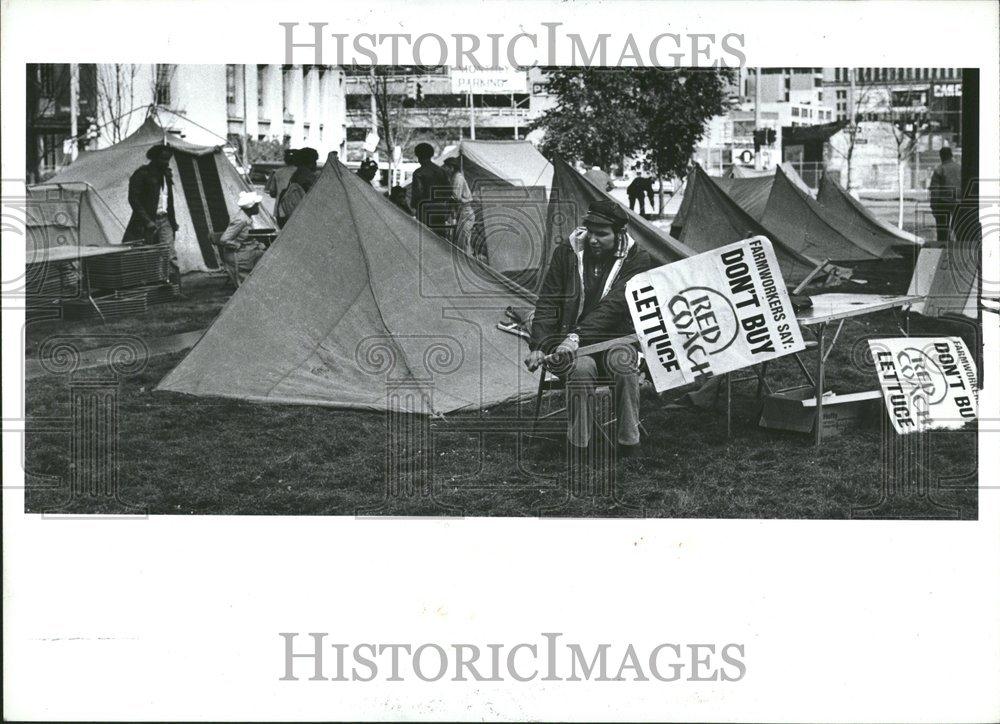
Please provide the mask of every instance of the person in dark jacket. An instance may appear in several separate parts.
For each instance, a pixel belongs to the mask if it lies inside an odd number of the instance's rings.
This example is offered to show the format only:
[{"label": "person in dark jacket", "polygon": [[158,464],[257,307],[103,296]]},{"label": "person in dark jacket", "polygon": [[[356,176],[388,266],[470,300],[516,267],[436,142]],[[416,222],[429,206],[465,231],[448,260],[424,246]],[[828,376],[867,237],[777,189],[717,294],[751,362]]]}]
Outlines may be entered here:
[{"label": "person in dark jacket", "polygon": [[132,213],[123,237],[123,242],[147,244],[169,243],[173,246],[178,225],[175,218],[172,173],[169,163],[172,157],[172,149],[166,145],[157,145],[149,148],[145,154],[149,162],[135,171],[129,179],[128,200]]},{"label": "person in dark jacket", "polygon": [[567,400],[569,412],[568,441],[577,448],[588,447],[592,427],[592,399],[598,378],[611,376],[616,389],[619,455],[626,457],[639,454],[639,378],[634,361],[624,362],[615,354],[613,360],[597,359],[591,356],[578,357],[568,365],[578,348],[630,334],[633,330],[625,296],[625,285],[634,276],[655,266],[650,256],[626,233],[627,213],[621,206],[610,200],[593,201],[580,226],[570,236],[568,242],[556,245],[539,295],[532,321],[528,355],[524,361],[530,371],[551,360],[555,369],[566,368]]},{"label": "person in dark jacket", "polygon": [[442,237],[446,237],[450,213],[452,206],[451,181],[444,170],[432,161],[434,149],[429,143],[420,143],[415,147],[414,152],[421,166],[413,171],[410,189],[410,206],[414,211],[418,220]]},{"label": "person in dark jacket", "polygon": [[931,208],[936,224],[937,242],[947,242],[949,238],[949,232],[959,196],[961,181],[961,168],[953,159],[952,149],[948,147],[942,147],[939,153],[941,164],[934,169],[929,186],[929,199]]},{"label": "person in dark jacket", "polygon": [[629,201],[629,207],[633,212],[638,203],[640,215],[645,215],[646,211],[646,198],[648,197],[651,209],[654,201],[652,179],[639,174],[631,182],[628,186],[626,191]]},{"label": "person in dark jacket", "polygon": [[318,153],[314,148],[306,147],[296,151],[294,159],[296,169],[290,178],[285,189],[279,196],[275,206],[275,217],[279,228],[283,228],[291,217],[295,209],[315,183],[318,173],[317,167],[318,159]]}]

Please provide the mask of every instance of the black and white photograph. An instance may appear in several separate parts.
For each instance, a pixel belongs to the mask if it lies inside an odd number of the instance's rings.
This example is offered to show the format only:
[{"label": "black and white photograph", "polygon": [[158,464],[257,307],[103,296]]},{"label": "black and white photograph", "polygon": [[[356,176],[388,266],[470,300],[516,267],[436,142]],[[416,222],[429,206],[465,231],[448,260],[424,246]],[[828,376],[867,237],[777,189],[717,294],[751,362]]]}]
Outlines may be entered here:
[{"label": "black and white photograph", "polygon": [[[73,449],[64,435],[31,429],[25,441],[26,511],[33,513],[523,515],[808,518],[977,518],[975,401],[980,367],[980,233],[959,193],[977,173],[979,72],[955,67],[582,68],[570,66],[479,72],[415,66],[28,64],[26,175],[26,403],[29,420],[87,417],[100,444]],[[626,289],[633,278],[656,270],[669,280],[678,261],[728,259],[719,249],[753,236],[767,239],[774,254],[758,267],[741,251],[718,280],[693,265],[686,284],[631,313]],[[933,416],[917,417],[951,381],[926,339],[961,339],[962,357],[948,357],[968,403],[966,424],[936,432]],[[898,361],[904,406],[886,408],[869,341],[912,336],[916,356]],[[928,430],[907,439],[890,424],[894,409]],[[726,367],[718,356],[735,335],[748,342]],[[659,369],[688,370],[667,387],[653,385]],[[772,350],[783,319],[797,344]]]},{"label": "black and white photograph", "polygon": [[[23,624],[5,650],[5,718],[29,720],[399,720],[990,720],[1000,715],[999,648],[996,533],[997,330],[1000,326],[997,6],[984,2],[766,2],[755,9],[739,3],[372,3],[368,12],[331,6],[65,0],[4,1],[3,207],[5,620]],[[895,673],[882,702],[839,653],[823,677],[794,672],[800,693],[782,704],[779,674],[848,640],[938,671],[909,702]],[[38,667],[51,656],[63,678],[91,655],[145,659],[162,653],[176,696],[114,663],[130,693],[103,709],[107,689],[88,673],[43,705]],[[963,703],[954,703],[941,662],[964,646],[944,631],[955,616],[981,638]],[[903,620],[874,626],[905,609],[932,627],[925,652]],[[220,627],[238,669],[205,658]],[[839,618],[813,651],[794,636]],[[241,703],[201,705],[216,682]]]}]

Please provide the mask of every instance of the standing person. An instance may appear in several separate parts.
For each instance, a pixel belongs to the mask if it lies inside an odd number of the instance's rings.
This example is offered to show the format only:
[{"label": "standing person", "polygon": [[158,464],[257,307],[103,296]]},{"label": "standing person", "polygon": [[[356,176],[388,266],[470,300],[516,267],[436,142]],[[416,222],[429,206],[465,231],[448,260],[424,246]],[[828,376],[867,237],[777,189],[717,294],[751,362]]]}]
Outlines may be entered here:
[{"label": "standing person", "polygon": [[444,170],[432,161],[434,150],[429,143],[419,143],[413,151],[421,165],[413,172],[410,190],[410,206],[416,214],[416,218],[440,236],[446,239],[448,214],[451,202],[451,182]]},{"label": "standing person", "polygon": [[264,246],[250,235],[253,224],[253,217],[258,214],[262,199],[257,193],[242,191],[236,202],[242,212],[235,215],[221,236],[219,244],[222,248],[221,261],[237,287],[246,279],[265,250]]},{"label": "standing person", "polygon": [[454,201],[455,219],[454,236],[452,240],[454,244],[468,253],[472,253],[471,241],[475,219],[473,208],[473,196],[460,167],[460,160],[456,157],[450,157],[443,162],[444,167],[451,175],[451,190]]},{"label": "standing person", "polygon": [[265,192],[272,198],[277,200],[287,187],[290,180],[296,169],[296,149],[285,149],[283,155],[283,160],[285,165],[275,170],[268,179],[265,186]]},{"label": "standing person", "polygon": [[123,243],[133,242],[146,245],[157,244],[169,244],[170,254],[171,277],[179,281],[180,274],[175,243],[175,236],[178,229],[174,207],[172,170],[169,165],[174,151],[168,146],[161,144],[150,147],[145,154],[149,162],[135,171],[129,179],[128,200],[132,213],[123,237]]},{"label": "standing person", "polygon": [[143,244],[169,243],[173,246],[178,225],[176,221],[174,206],[172,171],[169,164],[174,152],[168,145],[156,145],[147,150],[146,157],[150,162],[135,171],[129,179],[128,200],[132,213],[123,237],[123,242],[139,242]]},{"label": "standing person", "polygon": [[584,174],[584,177],[599,189],[606,192],[610,191],[614,188],[612,183],[608,174],[602,170],[600,166],[594,164],[591,169]]},{"label": "standing person", "polygon": [[275,217],[279,228],[283,228],[298,205],[312,187],[317,176],[318,153],[315,149],[307,147],[298,150],[295,155],[296,170],[292,175],[287,186],[278,198]]},{"label": "standing person", "polygon": [[654,179],[649,176],[643,176],[643,189],[645,190],[649,203],[650,213],[655,213],[654,192]]},{"label": "standing person", "polygon": [[[553,354],[561,367],[580,347],[626,335],[633,330],[625,296],[625,285],[635,275],[653,268],[653,260],[626,232],[627,212],[613,200],[592,202],[582,223],[565,242],[556,246],[536,304],[529,343],[530,352],[524,361],[530,371],[542,365],[547,354]],[[585,356],[576,358],[562,375],[567,383],[568,443],[579,450],[588,446],[593,423],[593,398],[598,377],[612,376],[615,389],[618,451],[623,458],[639,456],[639,377],[634,365],[614,365],[617,369],[608,369],[604,359]]]},{"label": "standing person", "polygon": [[646,188],[642,174],[640,172],[630,183],[626,190],[629,202],[629,209],[633,212],[638,204],[640,215],[644,216],[646,212],[645,208]]},{"label": "standing person", "polygon": [[953,153],[951,147],[941,147],[939,154],[941,162],[934,170],[929,183],[929,199],[933,216],[936,222],[937,242],[945,242],[949,241],[949,233],[953,216],[958,203],[961,180],[961,168],[953,159]]}]

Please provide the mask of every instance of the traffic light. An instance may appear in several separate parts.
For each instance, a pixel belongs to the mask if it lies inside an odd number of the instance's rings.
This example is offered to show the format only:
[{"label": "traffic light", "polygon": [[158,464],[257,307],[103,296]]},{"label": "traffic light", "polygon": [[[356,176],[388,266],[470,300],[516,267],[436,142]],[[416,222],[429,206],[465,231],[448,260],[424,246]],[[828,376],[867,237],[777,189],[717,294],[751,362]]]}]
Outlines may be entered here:
[{"label": "traffic light", "polygon": [[775,129],[771,128],[767,128],[765,131],[765,141],[767,146],[773,146],[776,140],[776,134]]},{"label": "traffic light", "polygon": [[420,82],[416,82],[415,91],[415,100],[417,104],[421,103],[423,99],[422,90],[422,85]]}]

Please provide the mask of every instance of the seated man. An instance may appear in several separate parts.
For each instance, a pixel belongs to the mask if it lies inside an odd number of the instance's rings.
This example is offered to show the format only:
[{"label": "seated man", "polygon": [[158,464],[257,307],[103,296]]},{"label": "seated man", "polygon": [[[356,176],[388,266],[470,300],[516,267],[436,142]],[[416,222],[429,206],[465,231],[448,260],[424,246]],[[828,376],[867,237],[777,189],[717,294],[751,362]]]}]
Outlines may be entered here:
[{"label": "seated man", "polygon": [[580,347],[627,335],[634,332],[625,298],[625,284],[635,275],[653,268],[652,258],[624,231],[628,218],[624,209],[612,200],[592,202],[581,226],[571,234],[568,242],[556,245],[539,295],[532,323],[529,355],[524,362],[531,371],[542,365],[547,353],[553,353],[556,367],[566,367],[569,443],[578,448],[588,447],[592,429],[592,398],[597,378],[612,373],[616,390],[617,439],[619,455],[623,457],[637,456],[639,452],[639,379],[637,370],[615,363],[617,369],[607,370],[603,359],[585,356],[563,365]]},{"label": "seated man", "polygon": [[253,238],[250,234],[253,218],[259,211],[262,199],[256,192],[240,192],[237,203],[242,212],[235,215],[221,236],[219,244],[221,248],[221,261],[230,277],[238,286],[246,279],[265,250],[263,244]]}]

